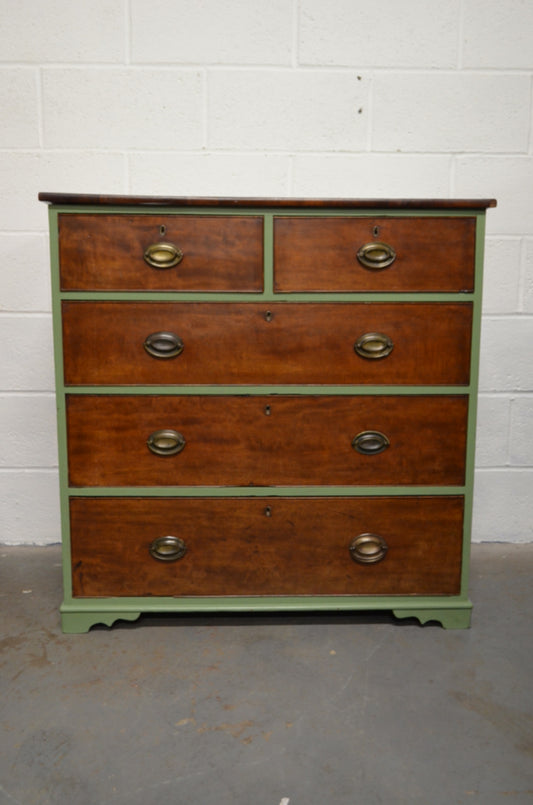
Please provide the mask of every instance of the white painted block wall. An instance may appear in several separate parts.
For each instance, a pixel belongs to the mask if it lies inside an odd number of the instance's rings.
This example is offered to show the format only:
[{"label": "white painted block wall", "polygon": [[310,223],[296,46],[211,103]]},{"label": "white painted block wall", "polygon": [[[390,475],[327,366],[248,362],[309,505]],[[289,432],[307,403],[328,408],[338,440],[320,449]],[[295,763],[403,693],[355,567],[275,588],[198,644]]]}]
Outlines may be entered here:
[{"label": "white painted block wall", "polygon": [[256,0],[23,0],[0,0],[0,413],[3,440],[0,455],[0,542],[45,544],[60,540],[59,524],[46,207],[36,201],[38,190],[135,194],[378,197],[497,197],[499,208],[488,211],[488,226],[474,532],[474,540],[532,541],[533,533],[533,2],[528,0]]}]

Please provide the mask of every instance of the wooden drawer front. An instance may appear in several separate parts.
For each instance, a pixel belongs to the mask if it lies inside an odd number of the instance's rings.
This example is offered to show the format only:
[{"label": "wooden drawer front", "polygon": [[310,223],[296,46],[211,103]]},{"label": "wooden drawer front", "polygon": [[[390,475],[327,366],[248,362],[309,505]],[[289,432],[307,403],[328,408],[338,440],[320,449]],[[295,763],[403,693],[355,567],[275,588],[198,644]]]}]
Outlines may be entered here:
[{"label": "wooden drawer front", "polygon": [[[146,290],[261,291],[263,287],[263,223],[261,217],[227,216],[149,215],[59,214],[59,251],[61,286],[62,290]],[[176,266],[168,268],[153,268],[144,259],[145,250],[151,245],[162,241],[172,243],[183,252],[183,258]],[[161,226],[166,229],[161,235]]]},{"label": "wooden drawer front", "polygon": [[[469,375],[472,308],[470,303],[273,304],[181,303],[63,302],[63,321],[65,382],[72,385],[139,384],[300,384],[368,384],[459,385],[468,383]],[[148,336],[163,332],[170,333],[183,344],[183,352],[169,358],[153,357],[143,346]],[[360,338],[376,332],[390,339],[393,352],[377,359],[360,356],[353,347]]]},{"label": "wooden drawer front", "polygon": [[[240,396],[127,396],[71,395],[67,397],[67,419],[70,482],[72,486],[201,485],[268,485],[463,484],[464,476],[467,409],[467,396]],[[171,429],[185,439],[185,446],[175,455],[156,455],[146,446],[150,435]],[[357,436],[368,431],[382,433],[391,445],[374,455],[361,454],[351,443]],[[376,439],[365,436],[362,441],[371,448]],[[154,437],[158,444],[167,437]]]},{"label": "wooden drawer front", "polygon": [[[471,291],[474,286],[475,218],[429,217],[420,218],[276,217],[274,223],[274,256],[275,290],[279,292],[314,291]],[[395,258],[390,266],[378,270],[365,267],[356,258],[360,248],[375,241],[388,244],[394,250]]]},{"label": "wooden drawer front", "polygon": [[[161,596],[348,595],[371,594],[404,595],[452,595],[460,592],[463,498],[455,496],[445,497],[357,498],[230,498],[214,499],[132,498],[73,498],[70,502],[73,592],[75,596]],[[360,535],[371,533],[383,538],[388,548],[382,560],[363,565],[351,559],[350,544]],[[185,555],[174,561],[163,561],[150,556],[150,547],[159,537],[175,536],[185,543]]]}]

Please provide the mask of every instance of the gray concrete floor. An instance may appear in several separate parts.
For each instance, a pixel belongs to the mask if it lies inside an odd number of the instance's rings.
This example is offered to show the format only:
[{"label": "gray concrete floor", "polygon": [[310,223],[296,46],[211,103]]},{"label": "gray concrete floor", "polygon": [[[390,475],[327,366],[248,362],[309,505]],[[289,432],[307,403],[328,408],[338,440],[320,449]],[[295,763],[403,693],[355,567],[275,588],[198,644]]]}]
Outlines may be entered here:
[{"label": "gray concrete floor", "polygon": [[533,546],[474,545],[471,592],[475,607],[470,631],[446,631],[436,625],[419,626],[415,621],[397,621],[386,613],[356,615],[262,616],[146,616],[134,624],[95,627],[86,635],[61,635],[58,614],[61,592],[59,548],[0,548],[2,610],[0,803],[67,805],[312,805],[448,805],[478,803],[520,805],[533,802],[532,642],[531,633]]}]

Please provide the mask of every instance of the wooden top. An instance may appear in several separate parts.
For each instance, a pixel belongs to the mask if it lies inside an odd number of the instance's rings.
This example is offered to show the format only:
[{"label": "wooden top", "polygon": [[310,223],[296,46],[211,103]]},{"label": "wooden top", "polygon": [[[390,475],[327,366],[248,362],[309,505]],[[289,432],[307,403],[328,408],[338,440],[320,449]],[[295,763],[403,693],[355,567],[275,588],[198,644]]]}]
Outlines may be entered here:
[{"label": "wooden top", "polygon": [[59,205],[105,206],[210,207],[226,208],[253,207],[284,208],[389,209],[438,209],[447,210],[484,209],[496,206],[496,199],[365,199],[269,198],[250,197],[246,198],[186,197],[84,194],[40,192],[38,196],[39,200]]}]

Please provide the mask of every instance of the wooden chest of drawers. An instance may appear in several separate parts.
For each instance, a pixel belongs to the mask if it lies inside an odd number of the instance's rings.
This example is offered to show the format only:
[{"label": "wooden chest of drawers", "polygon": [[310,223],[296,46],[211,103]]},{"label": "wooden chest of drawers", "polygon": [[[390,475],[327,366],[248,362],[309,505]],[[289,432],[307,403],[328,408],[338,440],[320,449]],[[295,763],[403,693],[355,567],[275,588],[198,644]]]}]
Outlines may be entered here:
[{"label": "wooden chest of drawers", "polygon": [[435,620],[452,629],[469,626],[468,573],[485,210],[494,201],[347,201],[106,197],[41,193],[40,199],[49,203],[64,557],[63,631],[74,632],[155,611],[392,610],[396,616]]}]

